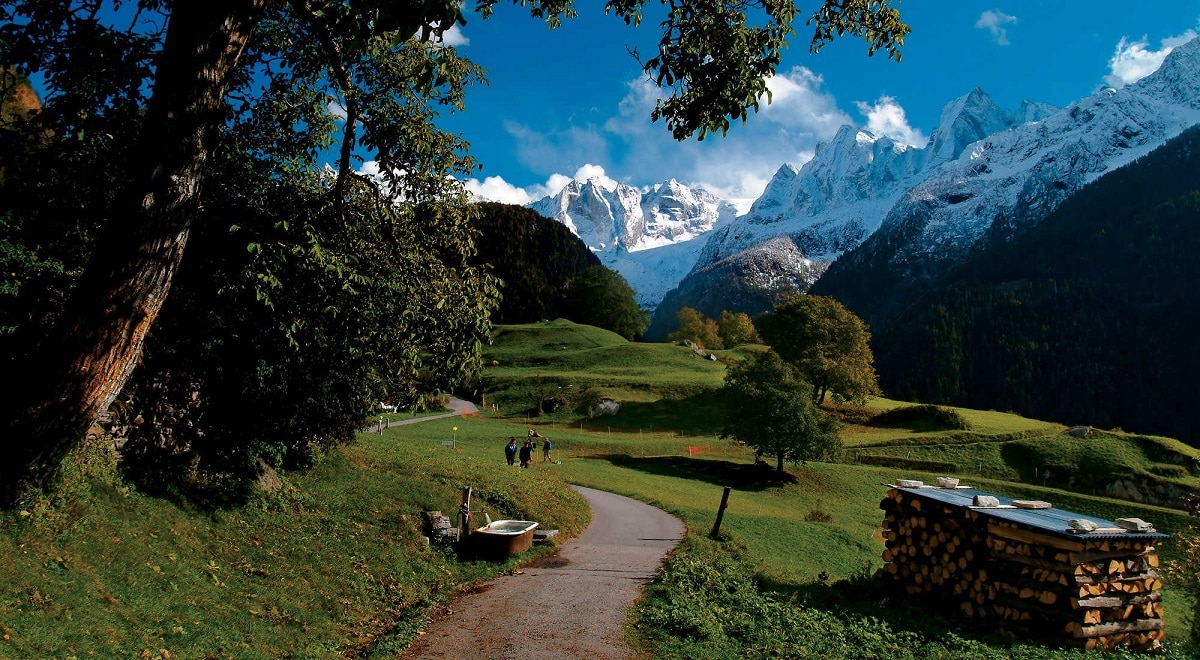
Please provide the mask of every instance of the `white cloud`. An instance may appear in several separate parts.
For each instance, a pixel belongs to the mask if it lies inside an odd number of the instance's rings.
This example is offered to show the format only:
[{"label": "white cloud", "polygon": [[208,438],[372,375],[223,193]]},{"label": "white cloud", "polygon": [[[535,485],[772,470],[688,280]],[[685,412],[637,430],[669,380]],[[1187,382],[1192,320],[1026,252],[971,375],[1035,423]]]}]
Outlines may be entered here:
[{"label": "white cloud", "polygon": [[[764,97],[759,111],[747,124],[733,126],[726,137],[715,136],[703,141],[675,141],[662,122],[651,123],[648,117],[662,91],[642,75],[629,82],[614,114],[600,121],[543,130],[511,121],[504,126],[513,142],[518,162],[534,172],[556,172],[543,184],[523,188],[533,200],[559,192],[568,181],[602,177],[608,186],[615,184],[607,172],[619,172],[621,181],[647,185],[673,178],[687,185],[702,186],[727,199],[752,199],[758,197],[778,168],[786,162],[798,167],[812,158],[817,142],[831,138],[842,125],[855,123],[851,116],[839,109],[835,98],[823,89],[824,79],[805,67],[795,67],[768,80],[773,102],[768,106]],[[909,144],[925,138],[907,126],[902,109],[895,105],[884,133]],[[882,121],[885,106],[879,101],[879,112]],[[487,179],[475,189],[484,190]]]},{"label": "white cloud", "polygon": [[1159,50],[1149,50],[1148,39],[1144,36],[1139,40],[1131,42],[1124,36],[1117,45],[1114,54],[1109,62],[1110,72],[1104,79],[1107,84],[1115,88],[1119,88],[1137,81],[1157,70],[1167,55],[1176,47],[1197,37],[1197,31],[1189,29],[1180,35],[1161,39]]},{"label": "white cloud", "polygon": [[866,130],[876,136],[886,136],[904,144],[920,147],[927,145],[928,139],[919,129],[914,129],[909,124],[904,110],[892,96],[881,96],[873,105],[859,100],[855,103],[860,113],[868,119]]},{"label": "white cloud", "polygon": [[470,41],[463,33],[458,24],[454,24],[443,33],[440,42],[448,46],[459,47],[468,45]]},{"label": "white cloud", "polygon": [[616,188],[617,182],[606,175],[605,170],[602,166],[588,163],[584,165],[577,170],[573,178],[576,181],[584,183],[590,180],[595,180],[605,189],[612,190]]},{"label": "white cloud", "polygon": [[1019,21],[1016,16],[1008,15],[998,10],[988,10],[983,12],[975,23],[975,27],[979,29],[984,29],[990,32],[993,39],[998,45],[1005,46],[1010,44],[1007,33],[1006,25],[1015,24]]},{"label": "white cloud", "polygon": [[734,125],[726,136],[714,136],[701,142],[694,140],[679,142],[673,139],[662,123],[650,123],[648,118],[661,91],[645,77],[628,82],[626,95],[620,102],[617,114],[606,121],[603,128],[615,144],[613,161],[609,169],[620,171],[623,178],[644,183],[656,183],[672,177],[687,185],[702,186],[726,198],[756,198],[782,163],[800,165],[810,159],[817,142],[833,136],[841,125],[853,123],[849,115],[838,109],[836,100],[822,89],[823,79],[805,67],[795,67],[769,79],[767,84],[773,95],[769,106],[763,98],[759,112],[744,125]]},{"label": "white cloud", "polygon": [[554,195],[561,191],[567,184],[571,182],[572,178],[565,175],[556,173],[551,175],[544,186],[534,188],[539,194],[535,195],[536,200],[549,195]]},{"label": "white cloud", "polygon": [[[509,204],[525,205],[561,191],[574,177],[556,173],[549,176],[545,184],[537,184],[522,188],[510,183],[498,176],[487,177],[481,182],[473,178],[465,181],[464,186],[475,201],[491,201]],[[601,176],[603,176],[603,167],[587,165],[579,171],[591,168],[598,168]],[[577,172],[575,179],[582,180]]]},{"label": "white cloud", "polygon": [[773,96],[769,106],[763,100],[759,114],[765,119],[786,127],[791,130],[816,135],[823,138],[832,136],[841,126],[852,122],[849,116],[838,108],[834,97],[822,91],[823,77],[804,67],[797,66],[785,73],[777,75],[767,80],[767,86]]},{"label": "white cloud", "polygon": [[486,177],[482,182],[475,179],[469,179],[463,184],[473,200],[490,201],[518,205],[526,205],[534,200],[526,190],[509,183],[499,176]]}]

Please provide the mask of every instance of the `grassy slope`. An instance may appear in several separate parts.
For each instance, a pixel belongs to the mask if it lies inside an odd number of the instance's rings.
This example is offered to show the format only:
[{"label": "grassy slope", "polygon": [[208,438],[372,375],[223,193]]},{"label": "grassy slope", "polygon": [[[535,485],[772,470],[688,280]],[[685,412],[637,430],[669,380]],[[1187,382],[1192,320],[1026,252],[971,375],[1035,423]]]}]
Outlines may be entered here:
[{"label": "grassy slope", "polygon": [[[291,476],[287,491],[234,510],[203,513],[131,492],[106,476],[104,453],[81,454],[68,469],[77,486],[62,503],[46,503],[24,515],[0,514],[0,630],[0,657],[130,656],[166,650],[175,657],[327,656],[340,654],[391,657],[407,645],[430,606],[505,566],[462,561],[425,547],[418,533],[419,510],[455,511],[463,484],[476,487],[475,505],[494,516],[529,517],[570,533],[587,523],[584,502],[565,486],[566,481],[605,488],[653,502],[680,516],[698,537],[709,532],[724,484],[735,487],[722,529],[744,545],[744,558],[767,586],[784,593],[808,593],[823,571],[832,582],[881,565],[878,504],[887,483],[901,476],[931,480],[935,475],[904,468],[843,464],[812,464],[794,469],[795,483],[781,483],[752,466],[753,453],[714,434],[719,402],[701,390],[719,384],[725,367],[677,347],[633,345],[595,329],[556,322],[503,328],[491,358],[502,363],[488,370],[489,400],[518,403],[530,377],[580,388],[590,384],[634,397],[617,416],[588,420],[568,411],[535,420],[537,428],[554,439],[557,464],[537,464],[533,470],[509,469],[502,461],[506,437],[523,435],[526,422],[518,407],[500,406],[509,417],[448,418],[364,436],[310,472]],[[1136,515],[1172,532],[1190,522],[1179,512],[962,474],[967,483],[1006,494],[1050,500],[1061,507],[1107,517]],[[966,411],[975,431],[999,436],[1026,433],[1049,438],[1062,428],[998,413]],[[863,427],[861,446],[898,442],[914,448],[940,445],[937,433]],[[1188,605],[1176,591],[1166,589],[1169,633],[1177,640],[1186,629]],[[815,510],[829,515],[829,523],[805,520]],[[878,401],[872,405],[894,407],[898,402]],[[987,449],[1005,442],[974,443]],[[690,653],[660,646],[662,653]]]},{"label": "grassy slope", "polygon": [[0,517],[0,629],[0,657],[131,657],[147,652],[156,657],[246,657],[333,657],[345,652],[392,657],[409,644],[429,606],[506,567],[484,562],[458,562],[444,552],[427,548],[420,535],[419,511],[434,509],[454,514],[463,484],[476,487],[475,506],[498,516],[533,517],[568,534],[586,525],[588,513],[582,499],[547,471],[519,474],[476,459],[479,454],[450,451],[439,442],[452,423],[471,426],[455,418],[406,427],[404,434],[364,435],[361,442],[330,457],[312,471],[292,477],[287,492],[230,511],[193,511],[160,499],[146,497],[94,476],[90,489],[69,493],[71,503]]},{"label": "grassy slope", "polygon": [[[793,469],[797,483],[771,484],[750,467],[752,451],[717,437],[716,416],[703,406],[719,409],[720,402],[702,393],[679,397],[673,384],[680,369],[704,369],[703,382],[715,388],[723,376],[723,363],[695,359],[682,347],[654,346],[655,353],[628,343],[629,353],[621,360],[647,386],[615,416],[580,421],[578,413],[565,412],[537,419],[540,429],[556,437],[556,446],[567,460],[560,468],[573,482],[604,488],[652,502],[682,517],[693,533],[706,534],[712,524],[723,485],[735,486],[722,529],[746,544],[752,564],[767,583],[788,592],[813,583],[821,572],[833,581],[882,565],[878,502],[886,489],[883,485],[901,477],[933,479],[940,474],[915,470],[901,460],[889,468],[853,464],[856,452],[953,464],[952,474],[977,487],[1013,496],[1050,500],[1061,508],[1110,518],[1135,516],[1154,521],[1162,532],[1185,530],[1191,521],[1180,511],[1097,497],[1087,487],[1076,493],[1039,486],[1031,468],[1039,465],[1083,465],[1106,474],[1171,472],[1170,480],[1195,489],[1200,483],[1190,472],[1184,475],[1163,468],[1194,463],[1200,452],[1172,440],[1109,432],[1083,440],[1066,435],[1064,426],[993,411],[957,410],[972,427],[966,432],[847,425],[843,432],[848,464],[812,464]],[[522,333],[539,334],[542,328],[507,327],[503,350],[506,369],[489,371],[488,390],[503,395],[521,364],[535,361],[544,378],[553,378],[557,361],[576,364],[570,345],[548,356],[535,341],[522,341]],[[1172,639],[1186,639],[1191,608],[1181,593],[1168,589],[1164,593]],[[804,519],[815,509],[831,515],[832,523],[811,522]],[[884,410],[909,404],[877,398],[869,407]],[[646,423],[645,410],[659,411],[655,427]],[[606,343],[607,355],[621,355],[621,344]],[[572,336],[587,337],[590,329],[573,327]],[[1174,548],[1168,543],[1159,552],[1169,561]],[[658,388],[656,373],[673,374]]]}]

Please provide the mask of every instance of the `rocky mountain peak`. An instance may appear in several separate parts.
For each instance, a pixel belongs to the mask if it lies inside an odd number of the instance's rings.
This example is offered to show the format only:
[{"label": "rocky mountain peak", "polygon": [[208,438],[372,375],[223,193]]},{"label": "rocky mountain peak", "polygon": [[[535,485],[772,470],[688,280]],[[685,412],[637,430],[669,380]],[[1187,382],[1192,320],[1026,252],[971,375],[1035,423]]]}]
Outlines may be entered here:
[{"label": "rocky mountain peak", "polygon": [[945,104],[938,123],[926,148],[928,168],[958,158],[968,145],[1012,126],[1014,121],[1010,113],[994,103],[990,96],[978,86],[966,95]]},{"label": "rocky mountain peak", "polygon": [[1174,48],[1167,56],[1158,70],[1128,87],[1160,96],[1164,96],[1194,108],[1200,107],[1200,103],[1197,99],[1197,91],[1200,87],[1200,36]]}]

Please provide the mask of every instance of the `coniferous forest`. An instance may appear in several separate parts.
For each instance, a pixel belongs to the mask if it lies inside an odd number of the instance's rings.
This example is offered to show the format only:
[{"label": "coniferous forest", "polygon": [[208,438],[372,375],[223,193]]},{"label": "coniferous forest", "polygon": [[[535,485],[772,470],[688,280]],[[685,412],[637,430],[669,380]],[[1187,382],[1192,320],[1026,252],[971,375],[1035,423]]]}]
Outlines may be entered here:
[{"label": "coniferous forest", "polygon": [[1029,416],[1178,437],[1194,445],[1200,442],[1200,419],[1188,412],[1200,379],[1200,344],[1195,340],[1200,314],[1200,263],[1195,259],[1200,241],[1200,132],[1194,128],[1138,161],[1104,176],[1075,195],[1041,223],[1015,235],[992,235],[972,258],[911,297],[903,310],[871,328],[881,385],[889,397],[1014,411]]}]

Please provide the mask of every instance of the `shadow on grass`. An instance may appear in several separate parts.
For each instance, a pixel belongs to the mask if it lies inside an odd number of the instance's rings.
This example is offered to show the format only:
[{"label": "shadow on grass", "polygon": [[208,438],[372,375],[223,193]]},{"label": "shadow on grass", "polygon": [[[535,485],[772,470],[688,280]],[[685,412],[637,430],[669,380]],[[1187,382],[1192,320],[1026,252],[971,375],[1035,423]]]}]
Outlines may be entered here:
[{"label": "shadow on grass", "polygon": [[611,455],[606,457],[614,466],[632,469],[655,475],[697,480],[720,486],[730,486],[739,490],[759,491],[774,487],[797,482],[797,478],[790,473],[777,471],[765,463],[748,464],[719,460],[708,460],[673,456],[640,458],[627,455]]},{"label": "shadow on grass", "polygon": [[629,431],[645,430],[672,431],[694,435],[709,435],[718,433],[726,418],[726,402],[714,389],[697,393],[681,398],[666,398],[651,402],[628,402],[622,403],[619,413],[610,417],[576,420],[585,424]]}]

